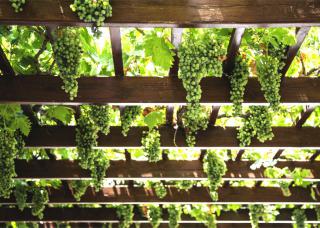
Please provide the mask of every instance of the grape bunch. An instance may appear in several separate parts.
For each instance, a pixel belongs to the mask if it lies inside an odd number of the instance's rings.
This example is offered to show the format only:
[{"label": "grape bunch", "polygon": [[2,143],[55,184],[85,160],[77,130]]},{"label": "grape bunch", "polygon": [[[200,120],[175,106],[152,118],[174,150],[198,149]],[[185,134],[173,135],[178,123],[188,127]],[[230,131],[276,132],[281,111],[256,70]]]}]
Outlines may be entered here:
[{"label": "grape bunch", "polygon": [[181,212],[182,214],[181,207],[179,205],[175,205],[171,204],[168,208],[169,220],[169,228],[177,228],[179,227],[179,223],[177,222],[181,221]]},{"label": "grape bunch", "polygon": [[256,64],[258,79],[259,82],[261,86],[261,90],[263,91],[265,99],[269,103],[271,108],[275,111],[279,109],[280,101],[281,98],[280,93],[281,75],[278,70],[279,70],[280,64],[279,60],[270,56],[265,55],[258,58]]},{"label": "grape bunch", "polygon": [[161,182],[156,182],[152,184],[152,186],[154,189],[157,196],[158,197],[161,199],[162,199],[167,195],[167,191],[163,183]]},{"label": "grape bunch", "polygon": [[97,27],[102,26],[103,23],[107,17],[111,17],[112,15],[112,7],[110,4],[109,0],[97,0],[93,1],[89,0],[74,0],[74,3],[69,7],[73,10],[72,11],[76,12],[79,18],[83,21],[89,23],[94,23],[92,30],[95,35],[98,36],[101,34],[98,29]]},{"label": "grape bunch", "polygon": [[162,219],[162,211],[161,207],[155,205],[151,205],[148,209],[148,217],[153,228],[158,228]]},{"label": "grape bunch", "polygon": [[145,131],[141,141],[143,150],[147,157],[150,162],[156,162],[160,160],[162,155],[160,147],[160,133],[158,129],[154,128],[146,132]]},{"label": "grape bunch", "polygon": [[117,216],[120,221],[119,228],[130,228],[130,226],[131,226],[134,214],[133,211],[133,205],[120,205],[118,206],[117,207],[117,211],[116,209]]},{"label": "grape bunch", "polygon": [[233,113],[236,115],[240,115],[242,112],[242,104],[244,100],[244,96],[245,88],[248,82],[249,74],[249,70],[248,59],[239,55],[236,58],[235,63],[235,67],[232,73],[229,77],[231,89],[230,90],[230,100],[232,101],[233,105]]},{"label": "grape bunch", "polygon": [[39,220],[43,218],[43,212],[45,208],[45,205],[48,203],[49,199],[48,193],[46,189],[42,187],[33,187],[32,190],[33,194],[32,199],[32,215],[34,216],[38,216]]},{"label": "grape bunch", "polygon": [[91,109],[90,115],[92,119],[98,128],[103,134],[108,135],[110,131],[111,115],[112,107],[108,105],[93,105],[91,106],[90,107],[90,111]]},{"label": "grape bunch", "polygon": [[24,11],[23,10],[23,6],[25,5],[26,1],[27,0],[9,0],[11,3],[11,5],[16,13]]},{"label": "grape bunch", "polygon": [[96,191],[99,191],[103,185],[103,180],[106,174],[107,169],[110,167],[110,161],[106,157],[103,150],[94,150],[95,157],[93,166],[90,167],[91,173],[91,175],[93,179],[93,184],[95,188]]},{"label": "grape bunch", "polygon": [[299,228],[305,228],[305,222],[307,219],[305,213],[305,211],[304,210],[300,208],[295,208],[297,209],[294,209],[293,213],[293,217],[296,224],[296,227]]},{"label": "grape bunch", "polygon": [[263,217],[265,212],[265,209],[264,205],[249,205],[249,212],[250,220],[252,228],[259,228],[259,219]]},{"label": "grape bunch", "polygon": [[74,181],[70,181],[70,186],[72,189],[72,193],[76,201],[80,201],[82,196],[83,196],[87,189],[90,184],[90,181],[84,180],[72,180]]},{"label": "grape bunch", "polygon": [[121,115],[121,120],[122,134],[125,136],[127,136],[128,130],[129,132],[130,127],[132,124],[141,113],[142,109],[140,106],[128,106],[126,107],[125,107],[122,114]]},{"label": "grape bunch", "polygon": [[14,193],[18,208],[19,208],[19,210],[23,211],[26,206],[27,197],[28,189],[28,185],[24,182],[17,182],[16,184]]},{"label": "grape bunch", "polygon": [[57,38],[54,43],[53,46],[54,57],[58,67],[60,73],[59,75],[63,82],[62,88],[65,92],[69,94],[71,100],[77,97],[78,89],[78,85],[77,78],[80,78],[77,74],[81,56],[82,52],[82,49],[80,44],[79,35],[76,29],[72,28],[66,28],[62,29],[57,29]]},{"label": "grape bunch", "polygon": [[286,53],[287,53],[288,46],[281,42],[277,40],[277,47],[273,45],[270,42],[268,45],[268,55],[274,58],[276,58],[279,62],[279,69],[278,71],[282,70],[285,65],[285,61],[287,57]]},{"label": "grape bunch", "polygon": [[243,124],[238,130],[238,132],[237,137],[240,142],[240,146],[243,147],[250,145],[251,143],[252,138],[255,137],[261,142],[265,142],[266,140],[270,140],[272,139],[274,135],[272,131],[272,118],[271,114],[266,106],[250,106],[248,112],[248,116],[247,117],[243,119]]},{"label": "grape bunch", "polygon": [[200,105],[201,93],[202,93],[200,83],[203,77],[210,76],[222,76],[223,71],[222,66],[222,60],[225,52],[221,44],[206,36],[202,39],[196,39],[192,36],[188,35],[186,40],[180,47],[178,52],[179,60],[179,77],[182,81],[187,94],[186,98],[188,105],[183,117],[183,123],[187,135],[186,139],[189,146],[194,146],[195,142],[195,135],[198,130],[206,129],[208,122],[207,120],[208,116],[203,114],[203,109]]}]

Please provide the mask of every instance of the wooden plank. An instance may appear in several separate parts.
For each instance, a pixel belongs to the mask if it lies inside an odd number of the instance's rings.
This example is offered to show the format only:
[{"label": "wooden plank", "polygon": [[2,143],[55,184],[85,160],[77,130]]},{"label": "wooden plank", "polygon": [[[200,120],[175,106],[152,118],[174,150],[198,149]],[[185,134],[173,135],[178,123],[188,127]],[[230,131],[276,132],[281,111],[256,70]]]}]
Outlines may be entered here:
[{"label": "wooden plank", "polygon": [[1,47],[1,44],[0,47],[0,74],[1,72],[8,77],[16,76],[15,75],[15,73],[7,57],[6,56],[6,55]]},{"label": "wooden plank", "polygon": [[[96,225],[103,223],[111,223],[115,224],[120,223],[116,213],[116,209],[110,208],[46,208],[44,211],[44,216],[41,220],[37,217],[33,216],[30,209],[26,209],[22,212],[14,208],[0,208],[0,222],[7,222],[15,221],[24,222],[58,222],[81,223],[87,222],[91,223],[95,221]],[[236,224],[241,222],[246,224],[250,223],[249,212],[247,209],[241,209],[236,212],[232,211],[221,211],[221,214],[217,218],[217,223],[227,223]],[[275,221],[271,222],[271,224],[284,223],[294,223],[291,217],[292,215],[293,209],[280,209]],[[198,221],[189,215],[185,214],[182,214],[180,224],[184,226],[185,224],[192,223],[198,227],[199,223],[206,221]],[[320,223],[317,220],[315,211],[311,209],[306,209],[305,212],[307,219],[306,223]],[[148,219],[139,213],[135,212],[132,222],[137,223],[145,224],[149,223]],[[169,217],[167,211],[164,209],[161,223],[164,224],[168,223]],[[264,221],[260,219],[260,223],[264,223]]]},{"label": "wooden plank", "polygon": [[116,27],[111,27],[109,28],[111,44],[112,54],[113,58],[115,75],[119,77],[123,77],[124,76],[124,72],[122,54],[121,35],[121,33],[120,28]]},{"label": "wooden plank", "polygon": [[320,150],[318,150],[310,157],[310,161],[313,162],[315,162],[316,158],[320,155]]},{"label": "wooden plank", "polygon": [[[193,1],[181,0],[161,1],[139,0],[117,0],[112,2],[113,12],[113,16],[107,20],[104,26],[137,27],[258,27],[271,27],[316,26],[320,25],[319,1],[315,0],[282,0],[280,4],[278,0],[262,0],[258,1],[244,0],[227,0],[223,1],[217,0],[209,0]],[[90,24],[81,22],[76,15],[70,8],[71,0],[62,1],[54,0],[34,0],[27,2],[22,13],[15,13],[7,0],[0,0],[0,7],[1,11],[0,18],[0,24],[41,25],[46,25],[51,24],[67,26],[67,25],[90,26]]]},{"label": "wooden plank", "polygon": [[[111,165],[106,172],[106,179],[133,180],[207,180],[207,175],[203,170],[203,166],[202,162],[198,160],[188,161],[182,161],[170,160],[160,161],[156,163],[152,163],[145,161],[139,161],[132,160],[128,161],[110,161]],[[29,161],[21,160],[16,160],[15,164],[15,168],[17,175],[17,179],[54,179],[69,180],[90,179],[91,177],[90,172],[81,168],[77,161],[63,160],[33,160]],[[233,161],[226,161],[227,171],[222,179],[227,181],[232,180],[278,180],[280,179],[269,178],[264,175],[265,168],[263,167],[253,170],[249,167],[255,162],[249,161],[243,161],[239,162]],[[320,165],[320,161],[308,162],[310,161],[278,161],[274,167],[283,168],[287,167],[292,171],[296,168],[310,169],[311,175],[304,178],[307,181],[320,181],[320,171],[318,168]],[[283,177],[282,179],[292,180],[292,177]]]},{"label": "wooden plank", "polygon": [[178,76],[179,64],[178,51],[177,51],[182,40],[183,29],[179,28],[173,28],[171,32],[171,41],[175,48],[175,52],[174,61],[172,67],[171,67],[169,72],[169,76],[176,77]]},{"label": "wooden plank", "polygon": [[302,111],[301,115],[300,116],[297,120],[295,125],[297,128],[301,128],[303,125],[311,115],[313,111],[314,111],[316,107],[314,106],[310,106],[312,107],[306,107],[306,110]]},{"label": "wooden plank", "polygon": [[[320,149],[320,141],[317,139],[320,134],[320,128],[306,127],[299,129],[292,127],[273,127],[274,138],[271,140],[264,143],[259,142],[255,139],[253,140],[251,145],[244,148],[256,148],[261,147],[287,149],[285,148],[313,149]],[[48,127],[34,127],[26,140],[26,147],[57,148],[72,148],[76,146],[75,141],[75,127],[71,126],[52,126]],[[236,148],[245,149],[240,147],[236,137],[237,133],[236,127],[229,127],[225,128],[217,127],[209,127],[206,131],[202,131],[197,134],[197,141],[195,147],[200,149],[219,148]],[[141,148],[141,142],[142,132],[148,128],[142,127],[132,127],[129,132],[127,137],[124,137],[121,132],[121,127],[111,127],[110,134],[106,136],[102,134],[99,135],[98,142],[98,147],[107,148]],[[187,147],[184,131],[180,128],[176,134],[175,141],[174,143],[175,128],[164,126],[159,128],[161,136],[161,148],[183,148]]]},{"label": "wooden plank", "polygon": [[[320,196],[316,194],[316,200],[313,199],[310,194],[310,189],[308,189],[297,187],[290,189],[292,195],[288,197],[283,196],[281,188],[275,187],[257,187],[253,188],[239,187],[224,187],[218,189],[219,198],[218,201],[212,201],[209,189],[204,187],[194,187],[186,191],[182,191],[179,189],[172,187],[166,187],[168,193],[163,199],[159,199],[156,195],[153,189],[149,189],[138,187],[105,187],[97,193],[94,188],[89,187],[86,192],[82,197],[80,202],[75,200],[71,192],[66,190],[49,188],[49,204],[90,204],[94,203],[103,204],[147,204],[151,203],[164,204],[172,203],[187,204],[191,204],[195,203],[200,204],[272,204],[280,203],[291,204],[304,204],[306,203],[314,205],[320,204]],[[16,200],[12,195],[9,199],[1,198],[0,200],[0,204],[7,205],[16,205]],[[31,195],[28,195],[27,203],[31,203]]]},{"label": "wooden plank", "polygon": [[[128,104],[185,104],[186,93],[180,80],[176,78],[170,77],[161,78],[157,77],[127,77],[123,79],[115,77],[85,77],[79,79],[79,90],[78,97],[74,101],[70,101],[68,96],[61,88],[62,82],[59,78],[50,76],[26,76],[24,77],[15,77],[14,79],[0,78],[0,103],[7,103],[32,104],[60,104],[77,105],[85,103],[89,103],[102,104],[106,103],[117,104],[123,103]],[[298,104],[313,105],[320,104],[320,78],[312,78],[303,77],[299,78],[285,78],[283,82],[283,87],[281,90],[281,102],[284,104]],[[206,78],[201,81],[202,93],[201,103],[211,105],[231,104],[229,97],[229,81],[225,78]],[[267,104],[261,91],[259,83],[256,78],[250,78],[246,90],[244,98],[244,104]]]}]

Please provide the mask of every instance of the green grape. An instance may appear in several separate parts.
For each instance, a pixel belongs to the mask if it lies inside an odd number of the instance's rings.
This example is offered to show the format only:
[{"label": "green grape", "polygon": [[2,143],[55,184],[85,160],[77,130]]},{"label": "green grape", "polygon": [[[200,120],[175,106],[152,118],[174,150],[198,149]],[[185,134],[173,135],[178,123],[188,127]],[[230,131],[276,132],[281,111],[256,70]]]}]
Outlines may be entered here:
[{"label": "green grape", "polygon": [[142,133],[144,134],[142,139],[141,141],[143,150],[147,157],[150,162],[156,162],[160,160],[162,155],[160,147],[160,134],[159,130],[154,128],[155,129],[150,129],[149,131]]},{"label": "green grape", "polygon": [[101,34],[98,29],[97,27],[102,26],[103,23],[107,17],[111,17],[112,15],[112,8],[109,2],[109,0],[97,0],[93,1],[85,0],[74,0],[74,3],[70,6],[72,10],[72,11],[76,12],[79,18],[83,21],[89,23],[94,23],[93,29],[92,30],[95,35],[99,37]]},{"label": "green grape", "polygon": [[242,104],[244,100],[244,96],[245,88],[247,84],[249,76],[249,70],[248,59],[244,57],[238,55],[236,58],[235,63],[235,67],[231,75],[229,76],[231,89],[230,90],[230,100],[232,101],[233,105],[233,113],[236,115],[240,115],[242,112]]},{"label": "green grape", "polygon": [[294,208],[293,214],[293,218],[295,222],[296,226],[296,228],[305,228],[305,222],[307,219],[305,213],[305,211],[304,210],[300,208],[296,208],[295,210]]},{"label": "green grape", "polygon": [[208,228],[215,228],[217,227],[216,216],[214,213],[209,213],[206,217],[206,224]]},{"label": "green grape", "polygon": [[277,59],[279,62],[279,69],[278,71],[282,70],[285,65],[285,61],[287,57],[286,53],[287,53],[288,46],[281,42],[277,40],[277,47],[276,47],[270,43],[268,45],[268,55],[273,57]]},{"label": "green grape", "polygon": [[26,1],[27,0],[9,0],[11,3],[11,5],[16,13],[24,11],[23,10],[23,6],[25,5]]},{"label": "green grape", "polygon": [[158,206],[152,205],[148,208],[148,217],[153,228],[158,228],[162,219],[162,208]]},{"label": "green grape", "polygon": [[48,193],[46,189],[42,187],[33,187],[32,190],[33,194],[32,199],[32,215],[34,216],[38,216],[39,220],[43,218],[43,212],[45,208],[45,205],[49,202],[49,198]]},{"label": "green grape", "polygon": [[26,206],[27,197],[28,189],[28,185],[24,182],[17,182],[15,187],[15,191],[14,193],[16,200],[18,208],[19,208],[22,212]]},{"label": "green grape", "polygon": [[77,78],[79,77],[77,74],[80,62],[81,55],[82,51],[79,35],[76,29],[72,28],[65,28],[57,30],[57,38],[54,43],[53,46],[54,57],[58,67],[60,73],[59,75],[63,82],[62,88],[65,92],[69,94],[71,100],[77,97],[78,89],[78,85]]},{"label": "green grape", "polygon": [[192,188],[196,183],[195,181],[183,180],[179,181],[175,181],[175,187],[181,190],[185,190],[186,191]]},{"label": "green grape", "polygon": [[208,153],[205,162],[206,168],[205,168],[208,178],[209,182],[210,194],[213,200],[218,200],[218,196],[217,191],[218,188],[222,182],[222,177],[225,173],[227,169],[226,170],[226,165],[223,159],[217,155],[214,151],[208,151]]},{"label": "green grape", "polygon": [[291,196],[290,186],[291,184],[290,182],[282,181],[280,181],[279,184],[281,189],[284,196],[287,197]]},{"label": "green grape", "polygon": [[108,135],[110,131],[111,114],[112,108],[111,106],[107,105],[92,105],[91,107],[90,105],[91,111],[90,116],[99,129],[103,134]]},{"label": "green grape", "polygon": [[90,112],[87,106],[81,106],[80,109],[81,113],[79,119],[77,120],[76,137],[76,143],[81,167],[85,169],[89,169],[94,163],[94,156],[92,156],[93,152],[93,147],[97,146],[98,130],[98,128],[90,117]]},{"label": "green grape", "polygon": [[91,168],[90,166],[91,174],[91,175],[93,179],[93,184],[97,192],[98,191],[99,191],[103,185],[103,180],[106,174],[106,172],[110,165],[110,161],[103,155],[104,151],[102,150],[96,150],[95,149],[96,153],[94,161],[94,164]]},{"label": "green grape", "polygon": [[127,136],[128,130],[129,132],[130,127],[132,124],[141,113],[142,109],[140,106],[128,106],[126,107],[125,107],[122,115],[121,116],[121,120],[122,134],[125,136]]},{"label": "green grape", "polygon": [[278,72],[280,64],[279,60],[270,56],[262,56],[257,59],[256,65],[258,78],[258,79],[261,86],[261,89],[267,102],[269,103],[271,108],[275,111],[279,109],[280,101],[281,97],[280,94],[281,74]]},{"label": "green grape", "polygon": [[166,197],[167,193],[167,191],[163,183],[161,182],[156,182],[152,184],[152,186],[154,189],[157,196],[158,197],[161,199],[164,199],[162,198]]},{"label": "green grape", "polygon": [[133,205],[119,205],[118,207],[117,205],[117,210],[116,212],[118,217],[120,221],[119,228],[130,228],[130,226],[131,226],[134,214],[133,211],[134,208]]},{"label": "green grape", "polygon": [[179,76],[187,93],[186,99],[188,104],[187,105],[186,112],[182,115],[183,123],[186,133],[186,141],[189,147],[195,145],[196,136],[197,131],[206,129],[208,124],[208,116],[204,114],[204,109],[200,106],[201,92],[202,94],[200,83],[203,77],[210,76],[221,76],[223,72],[222,65],[222,58],[225,54],[225,51],[221,48],[222,44],[215,41],[207,35],[202,39],[195,39],[193,36],[189,35],[179,48],[178,57],[179,55]]},{"label": "green grape", "polygon": [[245,147],[251,144],[251,140],[253,137],[257,137],[257,138],[260,142],[264,142],[267,140],[271,140],[274,136],[273,132],[272,131],[272,118],[271,114],[268,109],[268,107],[262,106],[250,106],[249,108],[248,115],[247,117],[243,119],[243,124],[239,129],[238,127],[238,132],[237,137],[240,142],[240,147]]},{"label": "green grape", "polygon": [[177,222],[181,221],[181,212],[182,214],[181,207],[178,205],[171,205],[168,207],[169,221],[169,228],[177,228],[179,227],[179,223]]},{"label": "green grape", "polygon": [[265,212],[265,208],[264,205],[249,205],[249,214],[252,228],[259,228],[259,219],[263,218]]},{"label": "green grape", "polygon": [[73,195],[76,200],[76,201],[80,201],[82,196],[84,195],[87,189],[90,184],[90,181],[84,180],[74,180],[70,182],[70,187],[71,185]]}]

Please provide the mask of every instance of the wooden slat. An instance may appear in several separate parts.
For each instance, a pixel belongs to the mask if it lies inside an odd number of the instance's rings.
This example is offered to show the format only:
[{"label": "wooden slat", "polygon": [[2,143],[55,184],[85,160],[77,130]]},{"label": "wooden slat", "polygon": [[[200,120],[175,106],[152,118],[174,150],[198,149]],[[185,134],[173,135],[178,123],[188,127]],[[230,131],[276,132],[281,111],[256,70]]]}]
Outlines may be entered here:
[{"label": "wooden slat", "polygon": [[[111,165],[106,172],[106,179],[137,180],[156,180],[207,180],[207,175],[203,170],[203,166],[202,162],[197,160],[189,161],[180,161],[172,160],[160,161],[156,163],[152,163],[145,161],[136,161],[127,159],[130,161],[111,161]],[[90,179],[91,177],[90,172],[81,168],[77,161],[63,160],[33,160],[29,161],[21,160],[16,160],[15,167],[18,179],[58,179],[65,180]],[[266,180],[293,179],[290,177],[285,177],[277,179],[266,177],[264,173],[265,169],[264,167],[253,170],[249,167],[255,162],[249,161],[243,161],[239,162],[233,161],[226,161],[227,171],[222,180]],[[320,171],[318,167],[320,166],[320,161],[311,162],[307,161],[278,161],[274,167],[283,168],[287,167],[291,170],[297,168],[301,168],[310,170],[311,175],[304,178],[305,180],[314,181],[320,181]]]},{"label": "wooden slat", "polygon": [[[96,226],[102,223],[120,223],[116,213],[116,209],[110,208],[46,208],[44,211],[44,217],[40,220],[37,216],[32,216],[31,209],[26,209],[22,212],[14,208],[0,208],[0,221],[3,222],[17,221],[22,222],[60,222],[79,223],[90,222],[88,223],[97,222]],[[232,211],[221,211],[221,214],[217,218],[217,223],[231,223],[236,224],[241,222],[246,224],[250,223],[249,212],[247,209],[241,209],[236,212]],[[271,222],[271,224],[284,223],[294,223],[291,217],[292,215],[293,209],[280,209],[275,221]],[[184,227],[185,224],[192,222],[194,226],[198,227],[200,223],[206,221],[198,221],[189,215],[185,214],[182,214],[180,224]],[[311,209],[306,209],[305,212],[307,219],[306,223],[318,223],[315,211]],[[139,213],[135,213],[132,222],[137,223],[145,224],[149,223],[148,219]],[[168,223],[168,213],[164,210],[161,223]],[[260,223],[264,223],[264,221],[260,219]]]},{"label": "wooden slat", "polygon": [[[319,198],[318,194],[315,201],[310,194],[310,189],[308,189],[297,187],[291,189],[291,196],[287,197],[283,196],[282,189],[275,187],[258,187],[254,188],[238,187],[224,187],[218,189],[219,198],[218,201],[212,201],[209,189],[204,187],[194,187],[186,191],[182,191],[176,188],[166,186],[168,194],[163,199],[159,199],[153,190],[139,187],[105,187],[97,193],[94,188],[89,187],[86,192],[82,197],[80,202],[77,202],[70,191],[50,188],[49,191],[49,204],[89,204],[93,203],[104,204],[140,204],[157,203],[161,204],[172,203],[190,204],[194,203],[207,204],[228,204],[232,203],[237,204],[271,204],[275,203],[298,204],[320,204]],[[9,205],[16,204],[15,198],[13,196],[7,199],[1,198],[0,200],[0,204]],[[27,202],[30,202],[32,196],[28,196]]]},{"label": "wooden slat", "polygon": [[[139,104],[143,103],[150,104],[185,104],[186,93],[179,79],[171,77],[162,78],[150,77],[129,77],[124,79],[113,77],[103,78],[85,77],[79,79],[79,90],[78,97],[74,101],[70,101],[68,96],[61,88],[62,82],[58,77],[42,76],[27,76],[23,77],[16,77],[11,80],[4,77],[0,79],[0,102],[4,103],[39,104],[68,104],[76,105],[84,103],[93,103],[97,104],[108,103],[117,104],[122,103]],[[302,78],[285,78],[281,92],[281,102],[284,104],[292,104],[296,103],[309,105],[320,104],[320,78]],[[201,103],[215,105],[230,104],[229,93],[229,84],[227,78],[206,78],[201,81],[202,93]],[[250,78],[246,90],[244,98],[244,104],[267,104],[261,91],[259,83],[255,78]]]},{"label": "wooden slat", "polygon": [[306,107],[306,109],[302,112],[300,116],[296,122],[295,126],[298,128],[301,128],[303,125],[311,115],[313,111],[314,111],[316,107],[314,106],[310,106],[312,107]]},{"label": "wooden slat", "polygon": [[235,161],[239,162],[240,160],[241,162],[242,157],[245,152],[245,151],[246,150],[242,149],[240,150],[239,150],[235,159]]},{"label": "wooden slat", "polygon": [[313,162],[317,159],[316,158],[320,155],[320,150],[318,150],[310,157],[310,161]]},{"label": "wooden slat", "polygon": [[124,72],[122,56],[121,34],[120,28],[116,27],[111,27],[109,28],[110,34],[111,46],[113,58],[115,74],[117,76],[123,77],[124,76]]},{"label": "wooden slat", "polygon": [[4,75],[9,76],[7,77],[11,77],[15,75],[15,73],[9,61],[6,56],[6,55],[1,47],[1,44],[0,46],[0,70],[3,74]]},{"label": "wooden slat", "polygon": [[[273,127],[274,138],[272,140],[261,143],[254,139],[251,145],[245,148],[259,147],[278,148],[283,149],[288,148],[311,149],[316,149],[320,148],[320,141],[317,139],[320,134],[320,128],[306,127],[299,129],[292,127]],[[29,147],[56,148],[71,148],[76,146],[75,141],[75,127],[71,126],[65,127],[61,126],[52,126],[50,127],[34,127],[26,140],[26,146]],[[237,129],[234,127],[220,128],[222,127],[210,127],[205,131],[200,131],[197,135],[197,141],[195,147],[200,149],[217,148],[240,148],[239,143],[236,137],[237,133]],[[142,127],[132,127],[129,132],[127,137],[124,137],[121,132],[121,127],[111,127],[110,135],[106,136],[100,133],[98,140],[98,146],[106,148],[137,148],[141,147],[141,142],[142,132],[148,128]],[[168,148],[187,147],[184,131],[180,128],[176,134],[175,141],[174,143],[175,128],[164,126],[159,128],[161,136],[161,148]]]},{"label": "wooden slat", "polygon": [[179,28],[173,28],[171,32],[171,41],[175,48],[175,52],[174,61],[172,67],[171,67],[169,72],[169,76],[177,76],[178,74],[179,66],[178,51],[177,51],[182,40],[183,29]]},{"label": "wooden slat", "polygon": [[[108,18],[104,26],[139,27],[145,26],[154,27],[254,27],[259,26],[263,27],[274,26],[281,27],[290,26],[315,26],[320,25],[320,13],[317,9],[320,3],[316,0],[282,0],[279,4],[279,0],[262,0],[254,2],[250,0],[227,0],[223,1],[215,0],[188,1],[184,0],[159,1],[139,0],[117,0],[112,2],[113,12],[112,18]],[[19,13],[15,13],[7,0],[0,0],[0,7],[1,11],[0,18],[0,24],[42,25],[54,24],[57,25],[75,25],[90,26],[90,24],[81,22],[78,18],[76,14],[72,12],[70,8],[71,0],[62,1],[54,0],[32,0],[25,5],[23,12]]]}]

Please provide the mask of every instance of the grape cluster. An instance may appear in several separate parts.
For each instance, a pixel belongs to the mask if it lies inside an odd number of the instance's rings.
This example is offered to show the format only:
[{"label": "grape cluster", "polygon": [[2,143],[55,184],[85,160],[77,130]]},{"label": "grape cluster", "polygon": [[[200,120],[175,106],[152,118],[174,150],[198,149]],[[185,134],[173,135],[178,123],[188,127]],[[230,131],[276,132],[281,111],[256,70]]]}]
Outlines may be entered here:
[{"label": "grape cluster", "polygon": [[280,93],[281,75],[278,71],[280,64],[279,60],[270,56],[264,55],[257,59],[257,63],[256,64],[258,79],[261,86],[261,90],[263,91],[265,99],[269,103],[271,108],[275,111],[279,109],[280,101],[281,98]]},{"label": "grape cluster", "polygon": [[249,205],[249,212],[250,220],[252,228],[259,228],[259,219],[263,217],[265,212],[265,209],[264,205]]},{"label": "grape cluster", "polygon": [[76,29],[72,28],[66,28],[57,30],[57,38],[53,45],[53,49],[55,60],[57,64],[60,73],[59,77],[63,80],[63,84],[62,88],[65,92],[69,94],[71,100],[77,97],[78,89],[78,85],[77,78],[79,77],[77,74],[81,56],[82,51],[79,38],[79,35]]},{"label": "grape cluster", "polygon": [[162,219],[162,211],[161,207],[153,205],[151,205],[148,209],[148,217],[153,228],[158,228]]},{"label": "grape cluster", "polygon": [[93,1],[89,0],[74,0],[74,3],[70,6],[73,11],[77,13],[78,17],[83,21],[89,23],[94,23],[93,30],[94,34],[98,36],[100,35],[100,33],[97,27],[101,26],[107,17],[111,17],[112,15],[112,7],[110,4],[109,0],[97,0]]},{"label": "grape cluster", "polygon": [[76,201],[80,201],[82,196],[83,196],[87,189],[90,184],[90,181],[84,180],[75,180],[70,182],[70,186],[72,189],[72,193]]},{"label": "grape cluster", "polygon": [[103,184],[103,180],[106,174],[107,169],[110,167],[110,162],[103,153],[105,152],[102,150],[95,150],[96,153],[95,154],[94,165],[90,168],[91,172],[91,175],[93,179],[93,184],[95,188],[96,191],[99,191],[101,188]]},{"label": "grape cluster", "polygon": [[305,213],[305,211],[304,210],[300,208],[295,208],[297,209],[294,209],[293,213],[293,217],[296,224],[296,227],[299,228],[305,228],[305,222],[307,219]]},{"label": "grape cluster", "polygon": [[133,216],[134,216],[133,209],[134,209],[132,205],[119,205],[116,210],[117,216],[120,221],[119,227],[122,228],[130,228],[131,224],[132,224]]},{"label": "grape cluster", "polygon": [[266,140],[270,140],[272,139],[274,135],[272,131],[272,118],[271,114],[266,106],[250,106],[248,112],[247,117],[243,119],[243,124],[238,130],[238,132],[237,137],[240,142],[240,147],[245,147],[251,144],[251,141],[253,137],[257,137],[257,139],[261,142],[265,142]]},{"label": "grape cluster", "polygon": [[19,208],[19,210],[23,211],[26,206],[27,197],[28,189],[28,185],[24,182],[17,182],[16,184],[14,193],[18,208]]},{"label": "grape cluster", "polygon": [[221,76],[223,72],[222,65],[222,58],[225,54],[224,50],[221,48],[221,44],[208,37],[197,41],[193,36],[189,35],[184,43],[180,46],[178,54],[179,58],[179,78],[182,79],[183,85],[187,93],[186,99],[188,104],[183,119],[184,128],[186,129],[187,139],[187,144],[190,146],[194,146],[195,142],[195,135],[198,130],[202,129],[206,129],[208,123],[206,115],[203,115],[203,109],[200,105],[201,93],[201,88],[200,83],[202,78],[206,76]]},{"label": "grape cluster", "polygon": [[237,55],[235,62],[235,67],[231,75],[229,76],[231,89],[230,90],[230,100],[232,101],[233,105],[233,113],[236,115],[240,115],[242,112],[242,104],[244,100],[244,96],[245,88],[247,84],[249,76],[249,71],[248,58]]},{"label": "grape cluster", "polygon": [[182,190],[187,191],[193,187],[196,183],[195,181],[183,180],[179,181],[175,181],[175,184],[174,184],[176,188],[179,188],[177,189]]},{"label": "grape cluster", "polygon": [[181,213],[182,213],[181,209],[179,205],[175,205],[171,204],[168,208],[169,220],[169,228],[177,228],[179,227],[179,223],[177,222],[181,221]]},{"label": "grape cluster", "polygon": [[122,134],[125,136],[127,136],[127,134],[132,124],[141,113],[142,109],[140,106],[128,106],[126,107],[125,107],[122,114],[121,115],[121,120]]},{"label": "grape cluster", "polygon": [[285,65],[285,61],[287,57],[286,53],[287,53],[288,46],[281,42],[277,40],[277,47],[273,45],[270,42],[268,45],[268,55],[274,57],[272,58],[276,58],[279,62],[279,71],[282,70]]},{"label": "grape cluster", "polygon": [[206,217],[206,223],[207,227],[212,228],[217,228],[216,215],[213,213],[209,213]]},{"label": "grape cluster", "polygon": [[205,163],[205,168],[208,178],[209,182],[210,194],[213,200],[218,200],[218,197],[217,190],[220,185],[222,181],[222,176],[225,174],[226,170],[226,165],[223,159],[219,157],[216,153],[212,151],[208,151],[208,152]]},{"label": "grape cluster", "polygon": [[9,0],[11,3],[11,5],[16,13],[24,11],[23,10],[23,6],[25,5],[26,1],[27,0]]},{"label": "grape cluster", "polygon": [[111,115],[112,107],[108,105],[92,105],[90,108],[91,112],[90,115],[95,124],[98,128],[103,134],[108,135],[110,131]]},{"label": "grape cluster", "polygon": [[33,194],[32,199],[32,215],[34,216],[38,216],[39,220],[43,218],[43,212],[45,208],[45,205],[48,203],[49,199],[48,193],[46,189],[42,187],[33,187],[32,190]]},{"label": "grape cluster", "polygon": [[158,129],[154,128],[153,129],[149,129],[149,131],[145,132],[141,141],[143,150],[145,154],[150,162],[156,162],[160,160],[162,155],[160,147],[160,133]]},{"label": "grape cluster", "polygon": [[157,196],[158,197],[161,199],[162,199],[167,195],[167,191],[163,183],[161,182],[156,182],[152,184],[152,186],[154,189]]}]

